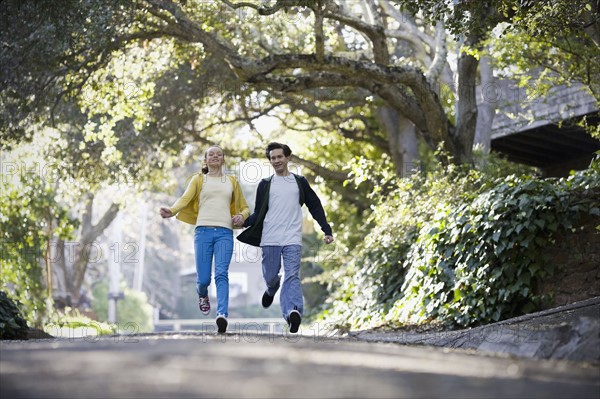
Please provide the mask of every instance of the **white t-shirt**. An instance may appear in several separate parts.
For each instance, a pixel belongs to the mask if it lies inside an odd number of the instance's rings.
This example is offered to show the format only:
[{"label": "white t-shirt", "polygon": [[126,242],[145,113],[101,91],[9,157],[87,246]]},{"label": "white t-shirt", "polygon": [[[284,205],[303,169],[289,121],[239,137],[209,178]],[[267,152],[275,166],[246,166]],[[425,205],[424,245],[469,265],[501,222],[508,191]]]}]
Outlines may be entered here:
[{"label": "white t-shirt", "polygon": [[261,241],[261,246],[273,245],[275,246],[298,245],[302,245],[302,221],[303,217],[301,207],[299,203],[299,188],[294,176],[290,174],[287,176],[280,176],[274,175],[271,182],[269,197],[268,210],[264,220]]},{"label": "white t-shirt", "polygon": [[199,209],[196,226],[208,226],[223,227],[233,229],[232,223],[230,205],[233,193],[233,186],[229,178],[226,176],[217,177],[205,175],[201,192],[199,196]]}]

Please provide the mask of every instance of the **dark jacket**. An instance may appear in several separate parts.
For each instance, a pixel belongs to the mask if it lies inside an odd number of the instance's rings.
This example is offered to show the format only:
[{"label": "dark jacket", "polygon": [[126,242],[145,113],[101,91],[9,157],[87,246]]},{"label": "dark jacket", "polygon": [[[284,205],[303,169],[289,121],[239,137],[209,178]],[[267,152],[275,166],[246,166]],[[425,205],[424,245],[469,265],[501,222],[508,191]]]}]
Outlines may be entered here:
[{"label": "dark jacket", "polygon": [[[267,213],[268,209],[270,187],[273,176],[262,179],[259,183],[257,190],[254,211],[246,220],[243,227],[250,227],[242,232],[236,237],[240,241],[255,246],[260,246],[262,235],[263,223]],[[319,198],[310,186],[306,178],[292,173],[299,187],[299,200],[300,206],[306,204],[312,216],[319,224],[325,235],[332,235],[332,230],[326,219],[325,213]]]}]

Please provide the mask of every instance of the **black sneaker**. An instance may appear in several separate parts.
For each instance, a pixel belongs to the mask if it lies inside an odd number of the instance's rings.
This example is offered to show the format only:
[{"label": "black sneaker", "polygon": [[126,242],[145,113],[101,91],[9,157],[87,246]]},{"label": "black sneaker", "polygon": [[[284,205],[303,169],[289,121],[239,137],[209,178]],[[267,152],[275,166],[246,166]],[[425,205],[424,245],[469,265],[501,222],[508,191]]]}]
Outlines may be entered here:
[{"label": "black sneaker", "polygon": [[292,310],[289,314],[288,318],[289,332],[292,333],[297,333],[300,325],[301,323],[301,317],[300,313],[296,310]]},{"label": "black sneaker", "polygon": [[216,323],[218,328],[218,333],[225,333],[228,325],[228,322],[225,316],[220,314],[219,314],[216,319]]},{"label": "black sneaker", "polygon": [[262,297],[262,304],[263,308],[269,308],[272,303],[274,299],[274,296],[271,296],[265,291]]}]

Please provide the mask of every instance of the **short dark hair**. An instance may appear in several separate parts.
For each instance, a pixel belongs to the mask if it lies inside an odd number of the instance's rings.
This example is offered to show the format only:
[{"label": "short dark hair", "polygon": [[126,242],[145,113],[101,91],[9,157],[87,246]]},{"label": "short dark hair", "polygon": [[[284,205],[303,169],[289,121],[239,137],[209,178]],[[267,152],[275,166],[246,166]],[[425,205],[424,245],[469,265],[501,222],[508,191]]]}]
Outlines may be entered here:
[{"label": "short dark hair", "polygon": [[270,151],[274,150],[275,149],[282,149],[286,157],[290,157],[292,153],[292,152],[289,146],[285,144],[283,144],[276,142],[272,142],[268,144],[266,148],[265,153],[267,159],[270,160]]}]

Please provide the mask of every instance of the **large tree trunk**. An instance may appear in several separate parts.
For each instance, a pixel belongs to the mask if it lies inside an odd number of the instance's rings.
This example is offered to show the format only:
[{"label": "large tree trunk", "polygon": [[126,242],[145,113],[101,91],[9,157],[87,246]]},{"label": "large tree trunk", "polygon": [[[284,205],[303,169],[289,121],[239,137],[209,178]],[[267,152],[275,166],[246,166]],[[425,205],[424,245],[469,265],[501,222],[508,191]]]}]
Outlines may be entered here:
[{"label": "large tree trunk", "polygon": [[67,301],[67,295],[68,289],[67,282],[70,281],[69,270],[67,266],[67,260],[68,254],[65,249],[65,241],[56,237],[54,246],[55,252],[52,257],[53,261],[53,266],[52,268],[55,274],[56,278],[55,290],[57,294],[54,301],[63,303],[68,306],[72,306]]},{"label": "large tree trunk", "polygon": [[478,110],[476,98],[476,81],[478,61],[474,56],[463,51],[467,46],[471,46],[477,43],[477,38],[471,37],[465,41],[464,46],[461,46],[461,52],[458,61],[458,95],[455,133],[453,138],[455,143],[454,150],[455,161],[459,163],[468,163],[472,161],[472,151],[476,128]]},{"label": "large tree trunk", "polygon": [[389,145],[389,149],[394,163],[397,175],[403,177],[409,176],[418,166],[418,140],[415,127],[412,122],[396,111],[390,108],[379,108],[378,111],[381,124],[387,133]]},{"label": "large tree trunk", "polygon": [[500,99],[501,89],[496,83],[494,78],[489,56],[482,56],[479,63],[480,77],[480,101],[478,107],[477,123],[474,144],[486,153],[489,153],[491,146],[491,133],[493,120],[495,115],[496,103]]},{"label": "large tree trunk", "polygon": [[[72,274],[67,281],[67,285],[69,294],[73,303],[77,304],[79,299],[81,288],[83,284],[86,271],[91,256],[97,256],[100,247],[96,242],[96,240],[108,226],[112,223],[119,211],[119,205],[112,203],[111,205],[96,225],[92,225],[92,216],[94,197],[93,193],[88,193],[84,211],[81,221],[81,228],[74,254],[74,259],[72,267]],[[121,243],[116,244],[121,245]]]}]

